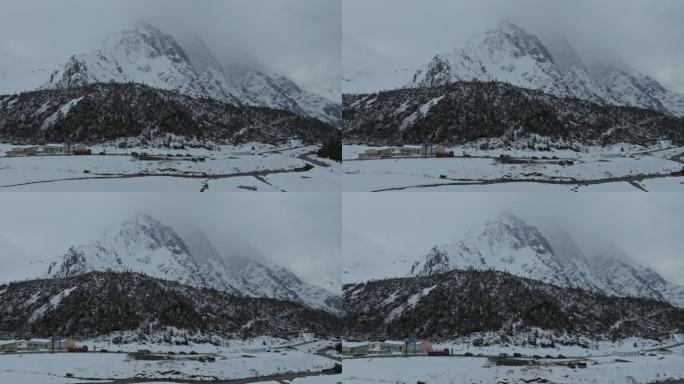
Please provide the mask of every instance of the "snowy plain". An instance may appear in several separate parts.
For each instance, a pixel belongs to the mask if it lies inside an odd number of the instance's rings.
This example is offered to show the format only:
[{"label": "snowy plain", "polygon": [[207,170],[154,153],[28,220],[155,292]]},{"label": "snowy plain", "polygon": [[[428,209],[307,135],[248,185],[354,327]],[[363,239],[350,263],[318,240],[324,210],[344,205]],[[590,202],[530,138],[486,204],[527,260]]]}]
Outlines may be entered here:
[{"label": "snowy plain", "polygon": [[[372,147],[361,145],[344,145],[343,150],[343,191],[376,191],[389,190],[412,191],[636,191],[684,191],[684,177],[670,175],[684,169],[681,156],[684,152],[684,148],[656,146],[649,148],[625,144],[606,147],[584,147],[581,151],[557,150],[544,151],[521,149],[502,149],[482,150],[475,146],[449,148],[455,152],[455,158],[394,158],[358,160],[358,154]],[[517,161],[500,161],[500,155],[507,155]],[[572,165],[562,165],[558,162],[572,160]]]},{"label": "snowy plain", "polygon": [[[455,348],[454,353],[461,356],[439,357],[415,356],[404,357],[398,356],[383,358],[356,358],[344,360],[343,382],[347,383],[360,384],[395,383],[413,383],[420,381],[432,384],[454,384],[454,378],[459,378],[459,383],[484,384],[503,382],[509,383],[542,382],[555,384],[586,383],[650,383],[672,379],[684,379],[684,347],[680,346],[668,348],[664,351],[650,351],[650,347],[657,347],[656,343],[648,340],[628,339],[616,343],[604,342],[597,344],[589,354],[579,347],[561,347],[550,349],[493,346],[480,348],[469,347],[463,344],[435,344],[433,348]],[[496,356],[500,353],[507,353],[511,355],[515,352],[528,356],[537,355],[542,356],[563,354],[567,359],[526,359],[536,363],[516,366],[498,365],[487,356]],[[580,360],[587,361],[587,368],[568,367],[567,362]],[[625,356],[619,353],[636,351],[644,350],[643,354]],[[466,351],[475,355],[467,357],[463,356]],[[681,342],[683,335],[677,335],[676,339]],[[638,348],[634,348],[632,343],[637,343]]]},{"label": "snowy plain", "polygon": [[[87,345],[90,349],[97,348],[97,352],[81,353],[24,353],[0,354],[0,382],[33,384],[78,382],[83,379],[115,380],[133,378],[206,381],[251,378],[295,372],[315,372],[334,367],[336,361],[314,354],[320,349],[334,346],[335,341],[315,340],[310,336],[305,335],[295,341],[265,337],[246,340],[225,340],[221,346],[195,344],[186,346],[143,344],[124,344],[112,346],[105,339],[84,341],[78,345]],[[151,350],[153,359],[138,360],[130,354],[141,349]],[[326,381],[296,379],[296,383],[337,382],[334,376],[322,376]],[[200,356],[215,356],[216,362],[199,362]],[[66,378],[67,373],[72,374],[74,378]],[[106,354],[99,351],[108,347]]]},{"label": "snowy plain", "polygon": [[[593,358],[588,361],[588,367],[584,369],[550,364],[522,366],[496,366],[486,358],[468,357],[439,358],[427,357],[361,359],[345,360],[342,382],[352,384],[405,383],[414,383],[421,381],[432,384],[454,384],[454,378],[458,378],[458,383],[479,384],[487,384],[500,382],[513,383],[536,382],[532,380],[550,380],[552,384],[609,383],[613,384],[636,383],[648,383],[671,378],[684,379],[684,359],[682,355],[673,354],[656,357],[642,356],[630,358],[625,362],[616,362],[614,357]],[[536,381],[548,383],[549,381]]]},{"label": "snowy plain", "polygon": [[[254,143],[237,146],[221,146],[212,151],[201,148],[184,150],[141,148],[120,149],[114,146],[96,146],[92,148],[93,156],[49,156],[7,157],[3,156],[13,145],[0,144],[0,190],[5,191],[201,191],[339,191],[341,184],[341,164],[310,154],[308,158],[320,163],[316,164],[299,157],[318,150],[317,146],[289,145],[281,147]],[[130,155],[134,153],[147,153],[151,156],[165,156],[159,160],[139,160]],[[204,161],[190,161],[186,156],[205,157]],[[313,166],[310,170],[300,171],[307,165]],[[99,155],[102,151],[107,155]]]}]

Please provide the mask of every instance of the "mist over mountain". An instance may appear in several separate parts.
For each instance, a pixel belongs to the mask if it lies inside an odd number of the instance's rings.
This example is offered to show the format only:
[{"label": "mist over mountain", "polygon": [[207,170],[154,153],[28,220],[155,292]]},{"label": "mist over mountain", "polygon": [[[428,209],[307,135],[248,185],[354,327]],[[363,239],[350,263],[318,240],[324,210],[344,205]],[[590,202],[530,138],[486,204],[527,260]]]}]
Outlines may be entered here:
[{"label": "mist over mountain", "polygon": [[51,278],[62,278],[76,276],[96,271],[135,272],[200,288],[213,288],[234,295],[248,297],[267,297],[290,301],[336,313],[342,309],[339,295],[317,286],[305,282],[286,269],[259,257],[237,254],[227,258],[217,250],[201,230],[195,227],[184,228],[181,236],[173,229],[148,215],[139,214],[131,219],[110,228],[99,238],[84,244],[71,246],[66,252],[51,261],[43,276]]},{"label": "mist over mountain", "polygon": [[[684,95],[670,91],[652,77],[638,71],[623,61],[617,59],[607,60],[594,57],[588,65],[566,39],[559,35],[541,38],[510,22],[504,20],[495,27],[473,36],[462,46],[445,53],[438,53],[428,62],[421,67],[397,77],[394,84],[388,83],[383,89],[440,86],[459,81],[500,81],[519,87],[539,90],[558,97],[577,98],[603,105],[627,106],[648,109],[674,116],[684,116]],[[377,75],[370,73],[365,76],[346,76],[345,93],[367,93],[369,89],[363,86],[363,82],[373,82],[367,78]],[[385,73],[397,72],[395,68],[384,68]]]},{"label": "mist over mountain", "polygon": [[[240,56],[229,62],[221,62],[199,37],[190,38],[183,46],[172,36],[145,22],[139,22],[105,39],[103,43],[83,53],[75,53],[62,65],[45,75],[39,89],[68,89],[96,83],[140,83],[154,88],[173,91],[196,98],[209,98],[234,105],[265,107],[289,111],[301,116],[311,117],[333,125],[341,125],[340,103],[304,90],[290,79],[271,70],[244,50],[234,52]],[[35,83],[33,74],[22,89],[26,91],[32,90]]]},{"label": "mist over mountain", "polygon": [[587,257],[569,234],[560,227],[553,227],[541,230],[510,214],[503,214],[496,218],[474,226],[462,237],[442,245],[436,245],[411,265],[408,276],[429,276],[453,270],[496,270],[558,286],[582,289],[622,297],[638,297],[667,302],[679,307],[684,307],[684,286],[669,283],[653,270],[632,261],[618,248],[606,248],[602,254]]}]

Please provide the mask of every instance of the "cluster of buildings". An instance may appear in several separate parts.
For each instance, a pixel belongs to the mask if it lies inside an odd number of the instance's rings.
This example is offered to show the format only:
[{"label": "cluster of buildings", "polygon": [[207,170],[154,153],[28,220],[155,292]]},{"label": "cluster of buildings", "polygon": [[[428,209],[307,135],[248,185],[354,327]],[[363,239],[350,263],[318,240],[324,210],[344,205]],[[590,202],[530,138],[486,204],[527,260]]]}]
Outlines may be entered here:
[{"label": "cluster of buildings", "polygon": [[75,340],[71,338],[55,337],[43,339],[41,338],[35,338],[27,340],[0,340],[0,352],[36,351],[66,351],[71,348],[75,348],[76,344]]},{"label": "cluster of buildings", "polygon": [[430,144],[425,144],[420,146],[406,146],[382,148],[377,149],[375,148],[368,149],[358,155],[358,159],[390,158],[393,157],[453,157],[453,151],[448,151],[446,146],[440,144],[436,145]]},{"label": "cluster of buildings", "polygon": [[388,340],[383,341],[359,342],[343,342],[342,347],[342,356],[360,356],[372,354],[426,354],[432,350],[432,343],[427,340],[406,340],[402,341]]},{"label": "cluster of buildings", "polygon": [[47,145],[14,147],[7,151],[5,156],[18,157],[23,156],[66,155],[72,154],[75,155],[88,155],[93,152],[85,144],[45,144]]}]

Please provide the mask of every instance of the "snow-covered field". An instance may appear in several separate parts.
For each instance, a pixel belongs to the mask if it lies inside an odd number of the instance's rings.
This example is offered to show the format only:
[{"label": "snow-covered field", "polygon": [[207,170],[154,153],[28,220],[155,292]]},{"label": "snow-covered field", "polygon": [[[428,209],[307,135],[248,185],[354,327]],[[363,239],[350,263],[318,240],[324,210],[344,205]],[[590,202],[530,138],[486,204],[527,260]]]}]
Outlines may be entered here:
[{"label": "snow-covered field", "polygon": [[529,380],[546,379],[555,384],[606,383],[647,383],[670,378],[684,378],[684,357],[680,354],[658,354],[658,357],[640,356],[625,358],[626,362],[617,362],[614,357],[592,358],[587,361],[588,368],[572,368],[551,363],[525,366],[496,366],[488,358],[468,357],[423,357],[360,359],[346,360],[344,364],[343,382],[349,384],[404,383],[414,383],[421,381],[432,384],[452,384],[457,377],[459,383],[477,383],[488,384],[500,382],[513,383],[536,382]]},{"label": "snow-covered field", "polygon": [[[328,358],[314,354],[315,350],[334,345],[334,341],[316,341],[310,344],[288,348],[282,348],[282,342],[293,342],[279,339],[259,338],[245,341],[235,340],[220,347],[209,345],[176,346],[166,345],[131,344],[111,346],[102,341],[86,341],[81,344],[102,348],[111,347],[107,353],[98,352],[80,353],[38,353],[0,354],[0,383],[64,383],[79,382],[78,378],[97,379],[124,379],[132,377],[158,379],[221,380],[258,377],[296,372],[315,372],[334,367],[335,362]],[[152,351],[151,359],[138,360],[128,353],[146,349]],[[331,377],[331,381],[321,381],[297,379],[296,383],[333,383],[335,376],[325,376],[326,380]],[[201,356],[215,356],[216,362],[199,362]],[[73,375],[73,379],[66,379],[66,373]]]},{"label": "snow-covered field", "polygon": [[[463,357],[463,345],[438,345],[434,348],[457,347],[454,352],[462,356],[438,357],[417,356],[404,357],[344,359],[343,379],[344,383],[363,384],[390,383],[414,383],[421,381],[432,384],[452,384],[457,376],[459,383],[494,383],[503,381],[508,383],[541,382],[545,379],[553,383],[649,383],[672,378],[684,380],[684,346],[670,348],[666,351],[648,351],[650,342],[642,340],[635,341],[640,345],[638,349],[633,348],[632,339],[617,343],[601,343],[590,353],[575,347],[562,347],[551,349],[485,347],[480,349],[470,347],[467,351],[475,355],[471,357]],[[485,356],[496,356],[500,353],[507,353],[511,355],[516,352],[529,356],[537,355],[542,356],[563,354],[568,359],[522,359],[535,363],[516,366],[496,365],[493,360]],[[567,366],[568,361],[586,360],[587,368],[572,368]],[[648,350],[640,354],[626,356],[618,353],[635,351],[643,348]],[[476,357],[481,352],[484,356]]]},{"label": "snow-covered field", "polygon": [[[327,164],[328,167],[313,164],[298,157],[317,150],[316,146],[276,147],[262,144],[252,143],[240,146],[222,146],[215,150],[199,149],[176,150],[170,149],[129,148],[124,150],[113,147],[92,147],[93,156],[53,156],[3,157],[4,153],[13,146],[0,143],[0,190],[5,191],[221,191],[339,191],[341,184],[341,164],[311,155],[311,159]],[[129,155],[133,152],[164,156],[173,155],[162,160],[139,160]],[[205,162],[187,160],[188,154],[192,156],[205,157]],[[313,165],[311,170],[300,172],[291,172],[308,164]],[[107,155],[99,155],[103,150]]]},{"label": "snow-covered field", "polygon": [[318,376],[302,378],[295,379],[291,381],[285,380],[279,382],[273,381],[269,381],[254,383],[257,384],[280,384],[284,383],[299,384],[335,384],[342,383],[342,375],[321,375],[323,376]]},{"label": "snow-covered field", "polygon": [[[462,147],[452,148],[457,158],[398,158],[357,160],[358,154],[371,147],[359,145],[344,145],[343,150],[343,173],[342,187],[344,191],[371,191],[396,189],[406,191],[655,191],[684,191],[684,177],[665,177],[674,172],[681,172],[684,168],[684,164],[671,158],[684,154],[684,148],[640,147],[626,144],[607,147],[585,147],[581,151],[563,150],[540,151],[519,149],[513,150],[481,150],[476,147]],[[501,162],[498,158],[503,153],[522,163]],[[571,159],[573,165],[561,165],[557,163]],[[631,177],[636,180],[618,180]],[[458,157],[465,154],[470,157]],[[659,176],[654,179],[647,176]]]}]

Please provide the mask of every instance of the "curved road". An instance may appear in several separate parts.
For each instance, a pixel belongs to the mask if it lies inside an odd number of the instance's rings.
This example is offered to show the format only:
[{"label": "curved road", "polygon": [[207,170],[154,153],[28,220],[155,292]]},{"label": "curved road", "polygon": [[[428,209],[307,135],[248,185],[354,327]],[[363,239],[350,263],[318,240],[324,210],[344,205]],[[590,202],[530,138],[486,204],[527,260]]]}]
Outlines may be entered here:
[{"label": "curved road", "polygon": [[150,174],[146,173],[124,174],[93,174],[93,176],[76,177],[34,181],[0,186],[0,188],[8,188],[27,185],[47,183],[63,181],[73,181],[95,179],[123,179],[130,178],[153,177],[172,177],[183,178],[206,179],[223,179],[227,178],[251,176],[256,177],[261,177],[273,174],[304,172],[308,171],[307,166],[290,170],[269,170],[248,172],[244,172],[228,174],[220,174],[212,175],[195,173],[189,174],[160,173]]},{"label": "curved road", "polygon": [[[600,179],[580,181],[576,180],[550,180],[528,179],[513,179],[509,180],[505,179],[485,180],[461,180],[450,182],[415,185],[409,186],[388,188],[370,191],[374,192],[394,191],[418,188],[430,188],[444,186],[472,186],[500,184],[519,183],[523,182],[544,184],[567,185],[585,186],[619,182],[627,182],[639,189],[646,190],[641,187],[633,184],[644,180],[684,176],[684,171],[667,174],[649,175],[640,175]],[[453,179],[444,179],[447,180],[455,180]]]},{"label": "curved road", "polygon": [[248,384],[271,381],[283,382],[284,381],[291,381],[298,378],[312,377],[317,376],[331,375],[335,373],[311,372],[298,372],[296,373],[292,373],[239,379],[207,381],[191,380],[165,379],[116,379],[112,380],[102,379],[81,379],[84,380],[97,380],[90,382],[83,382],[83,384],[100,384],[104,383],[123,384],[158,383],[163,382],[171,383],[192,384],[204,383],[225,384]]},{"label": "curved road", "polygon": [[310,156],[316,154],[316,152],[307,152],[309,153],[304,153],[299,155],[298,158],[302,160],[312,164],[313,165],[323,167],[330,167],[330,165],[324,162],[314,159],[310,158]]}]

